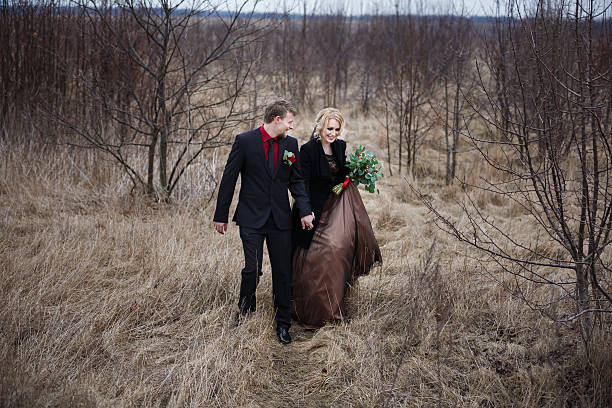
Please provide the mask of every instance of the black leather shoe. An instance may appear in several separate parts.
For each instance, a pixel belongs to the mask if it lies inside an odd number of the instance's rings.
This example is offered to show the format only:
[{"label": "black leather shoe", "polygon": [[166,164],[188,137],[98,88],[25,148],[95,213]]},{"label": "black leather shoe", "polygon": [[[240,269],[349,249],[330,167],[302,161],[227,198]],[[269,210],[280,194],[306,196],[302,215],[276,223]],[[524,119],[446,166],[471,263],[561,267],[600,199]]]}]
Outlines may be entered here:
[{"label": "black leather shoe", "polygon": [[291,343],[292,339],[290,334],[288,328],[281,327],[277,329],[277,332],[280,343],[284,344],[288,344]]}]

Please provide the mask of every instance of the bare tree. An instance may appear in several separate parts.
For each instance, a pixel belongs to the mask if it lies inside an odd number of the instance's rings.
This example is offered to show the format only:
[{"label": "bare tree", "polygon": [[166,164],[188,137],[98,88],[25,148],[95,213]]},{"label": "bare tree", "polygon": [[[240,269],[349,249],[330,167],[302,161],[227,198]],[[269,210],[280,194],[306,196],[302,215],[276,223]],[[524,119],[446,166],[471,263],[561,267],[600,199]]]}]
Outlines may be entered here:
[{"label": "bare tree", "polygon": [[388,123],[396,129],[397,139],[399,174],[402,168],[404,147],[406,152],[405,157],[407,167],[414,173],[417,151],[434,122],[429,119],[429,112],[427,108],[431,102],[438,84],[437,71],[434,67],[435,63],[434,56],[442,50],[437,49],[440,44],[433,17],[411,15],[403,13],[398,3],[395,16],[382,18],[383,22],[380,26],[387,31],[381,38],[382,43],[377,46],[381,54],[377,61],[381,64],[380,85],[378,92],[379,98],[384,99],[385,117],[389,115],[393,119]]},{"label": "bare tree", "polygon": [[510,110],[511,87],[509,83],[510,71],[512,68],[509,64],[509,41],[508,37],[510,28],[509,23],[513,17],[514,2],[510,1],[506,3],[496,0],[496,12],[494,24],[489,36],[485,36],[485,56],[488,66],[493,78],[496,107],[493,112],[498,115],[497,121],[505,124],[499,130],[501,138],[508,139],[512,135],[503,133],[503,129],[509,128],[510,122]]},{"label": "bare tree", "polygon": [[[312,74],[315,63],[314,55],[316,46],[313,39],[313,23],[318,7],[318,2],[304,0],[300,2],[291,3],[297,7],[290,10],[285,2],[281,23],[275,30],[270,30],[268,41],[274,49],[274,54],[282,57],[266,60],[266,76],[271,84],[279,83],[280,85],[274,91],[290,98],[298,104],[303,105],[310,103]],[[294,11],[302,13],[293,15]]]},{"label": "bare tree", "polygon": [[370,110],[377,85],[382,80],[376,75],[382,71],[377,68],[378,62],[376,58],[378,55],[377,48],[382,42],[380,37],[383,32],[381,22],[382,21],[377,10],[375,15],[359,21],[355,30],[354,41],[356,44],[356,56],[355,61],[358,65],[360,85],[359,86],[359,98],[362,112],[367,115]]},{"label": "bare tree", "polygon": [[[54,111],[55,120],[74,132],[89,145],[106,152],[121,164],[135,185],[144,187],[149,194],[157,194],[163,199],[168,199],[186,170],[205,150],[225,143],[223,137],[230,129],[248,118],[248,102],[242,100],[242,93],[253,62],[242,58],[250,53],[240,52],[255,40],[262,27],[254,22],[252,13],[245,13],[246,1],[234,12],[223,14],[217,10],[217,5],[208,1],[186,2],[135,0],[107,3],[90,0],[79,0],[76,4],[89,19],[92,39],[97,47],[107,52],[113,73],[111,87],[106,84],[110,79],[92,72],[81,72],[75,77],[87,91],[93,105],[101,110],[107,119],[96,123],[83,123],[77,118],[69,118]],[[147,159],[146,169],[139,168],[138,159],[143,148]],[[109,87],[116,89],[123,97],[119,98],[108,92]],[[154,173],[159,177],[158,189],[154,183]]]},{"label": "bare tree", "polygon": [[444,129],[446,161],[445,181],[446,185],[451,184],[456,175],[457,157],[459,150],[459,141],[461,133],[468,127],[474,115],[467,102],[471,97],[476,81],[471,73],[473,69],[472,61],[475,47],[475,43],[472,33],[472,22],[463,16],[450,15],[439,18],[440,30],[445,51],[439,54],[440,64],[440,75],[443,85],[443,100],[438,109],[434,109]]},{"label": "bare tree", "polygon": [[313,58],[315,62],[315,73],[318,77],[320,85],[322,101],[323,106],[337,106],[341,99],[345,99],[346,93],[348,87],[349,73],[353,44],[350,40],[353,28],[353,18],[347,14],[344,3],[342,1],[334,11],[330,9],[329,14],[312,22],[313,50]]},{"label": "bare tree", "polygon": [[[85,18],[73,9],[63,7],[54,1],[37,1],[3,0],[0,4],[0,79],[0,126],[4,128],[24,125],[40,127],[39,123],[31,112],[35,112],[40,106],[53,105],[63,110],[80,109],[83,105],[83,99],[69,73],[85,67],[86,55],[94,55],[98,53],[78,32]],[[46,142],[54,136],[54,132],[46,131],[44,137]],[[70,61],[73,65],[68,67],[66,61]],[[72,102],[77,102],[71,107]]]},{"label": "bare tree", "polygon": [[[508,109],[500,103],[493,86],[489,86],[482,71],[480,79],[481,89],[489,104],[488,111],[474,107],[489,130],[479,134],[469,128],[467,136],[491,168],[491,176],[478,186],[484,194],[496,194],[512,202],[533,220],[534,236],[527,237],[502,227],[498,221],[482,213],[472,197],[468,195],[464,205],[465,223],[445,215],[429,201],[423,200],[436,216],[438,224],[444,230],[481,251],[483,263],[491,263],[518,278],[510,290],[557,321],[579,320],[586,343],[591,336],[595,316],[612,312],[612,273],[608,249],[612,241],[612,160],[610,112],[612,108],[612,64],[609,55],[611,36],[606,11],[611,6],[590,1],[576,0],[573,4],[538,1],[532,10],[519,9],[516,16],[508,16],[509,77],[507,84],[511,86]],[[573,300],[576,310],[570,315],[559,316],[555,309],[566,300]],[[554,288],[545,300],[539,288]],[[498,132],[509,135],[507,139],[492,137]]]}]

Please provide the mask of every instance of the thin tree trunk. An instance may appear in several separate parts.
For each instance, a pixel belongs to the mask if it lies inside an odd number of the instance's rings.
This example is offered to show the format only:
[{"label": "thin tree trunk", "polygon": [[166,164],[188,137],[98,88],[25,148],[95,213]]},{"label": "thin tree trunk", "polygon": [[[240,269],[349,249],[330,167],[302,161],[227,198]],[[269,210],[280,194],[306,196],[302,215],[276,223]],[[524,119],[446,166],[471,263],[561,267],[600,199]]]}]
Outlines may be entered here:
[{"label": "thin tree trunk", "polygon": [[446,76],[444,76],[444,90],[445,112],[445,119],[444,128],[446,148],[445,154],[446,158],[445,183],[447,185],[451,184],[450,183],[451,162],[450,164],[451,149],[449,137],[449,112],[450,108],[449,106],[448,85],[448,80]]},{"label": "thin tree trunk", "polygon": [[158,131],[156,131],[153,136],[148,148],[147,184],[147,193],[152,195],[154,192],[153,182],[154,174],[155,150],[156,150],[158,135]]},{"label": "thin tree trunk", "polygon": [[460,118],[461,120],[460,111],[460,82],[457,82],[456,87],[455,99],[454,112],[453,140],[452,144],[451,173],[451,180],[455,178],[456,162],[456,158],[458,142],[460,130]]},{"label": "thin tree trunk", "polygon": [[385,126],[387,145],[387,156],[389,171],[390,176],[392,176],[391,156],[390,145],[389,119],[389,114],[388,103],[386,99],[385,100]]}]

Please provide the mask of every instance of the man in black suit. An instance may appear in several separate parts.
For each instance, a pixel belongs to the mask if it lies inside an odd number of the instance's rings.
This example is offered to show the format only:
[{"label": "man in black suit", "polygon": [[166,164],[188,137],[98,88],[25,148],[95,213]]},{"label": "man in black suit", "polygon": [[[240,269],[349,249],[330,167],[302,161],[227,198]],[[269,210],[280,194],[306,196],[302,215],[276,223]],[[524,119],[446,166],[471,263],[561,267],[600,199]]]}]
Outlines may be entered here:
[{"label": "man in black suit", "polygon": [[297,140],[285,134],[293,128],[296,109],[287,101],[279,100],[265,107],[264,123],[261,127],[238,135],[234,142],[221,180],[213,223],[216,230],[222,234],[227,230],[229,210],[238,175],[242,176],[239,199],[233,219],[238,224],[245,257],[245,266],[242,270],[242,275],[239,302],[239,317],[256,310],[256,288],[261,272],[263,244],[265,238],[269,254],[272,271],[275,316],[280,343],[287,344],[291,342],[289,331],[291,320],[290,306],[292,277],[291,272],[291,232],[292,226],[291,211],[287,189],[291,192],[300,215],[302,228],[311,228],[314,217],[299,168],[298,159],[299,153]]}]

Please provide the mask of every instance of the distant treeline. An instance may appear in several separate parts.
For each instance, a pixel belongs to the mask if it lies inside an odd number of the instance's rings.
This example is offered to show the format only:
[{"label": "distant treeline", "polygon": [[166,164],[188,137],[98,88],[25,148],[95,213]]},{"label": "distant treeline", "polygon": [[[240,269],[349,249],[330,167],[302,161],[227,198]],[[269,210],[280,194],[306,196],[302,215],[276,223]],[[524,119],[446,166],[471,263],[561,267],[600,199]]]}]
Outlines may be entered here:
[{"label": "distant treeline", "polygon": [[[539,89],[553,76],[557,82],[570,81],[588,70],[599,85],[590,88],[590,98],[601,102],[605,113],[610,111],[611,24],[605,16],[585,13],[584,9],[541,1],[527,14],[518,14],[510,7],[497,17],[469,17],[450,15],[412,15],[408,14],[353,16],[341,12],[324,16],[312,10],[301,14],[257,13],[244,8],[234,13],[173,8],[169,2],[155,3],[156,7],[146,7],[147,3],[119,4],[105,9],[88,0],[67,8],[52,1],[4,0],[0,9],[0,119],[6,134],[7,124],[24,123],[38,129],[40,138],[50,138],[62,133],[56,126],[77,122],[93,124],[93,119],[108,118],[122,135],[142,133],[142,122],[153,129],[157,126],[142,119],[150,110],[156,112],[149,120],[157,123],[161,117],[156,109],[185,107],[186,96],[212,101],[200,115],[184,119],[197,128],[199,121],[223,114],[223,105],[231,106],[233,122],[252,121],[264,96],[272,93],[290,98],[300,107],[312,110],[325,106],[350,107],[353,111],[376,116],[385,130],[390,162],[413,170],[419,147],[433,128],[441,129],[448,135],[464,130],[475,112],[502,122],[496,132],[511,139],[512,110],[518,110],[521,91]],[[521,107],[531,115],[549,100],[544,90]],[[184,85],[165,95],[182,80]],[[242,115],[234,115],[239,105]]]},{"label": "distant treeline", "polygon": [[[248,13],[252,18],[259,19],[284,19],[299,20],[303,19],[303,14],[295,12],[289,12],[285,13],[273,11],[265,12],[253,11]],[[9,4],[4,4],[0,6],[6,8],[7,13],[17,16],[26,12],[39,2],[35,2],[25,3],[25,8],[23,2],[6,2]],[[221,10],[213,9],[196,10],[195,16],[205,17],[213,14],[222,18],[229,18],[235,15],[236,11]],[[375,18],[394,16],[394,13],[382,13],[378,14],[348,14],[349,18],[353,20],[367,20]],[[78,6],[68,6],[55,4],[55,9],[62,13],[83,13],[87,14],[88,10]],[[343,12],[331,13],[325,13],[317,12],[309,14],[309,19],[326,19]],[[496,17],[475,15],[466,17],[475,22],[492,22],[496,20]],[[174,12],[174,16],[185,16],[193,13],[192,9],[178,8]],[[164,13],[164,9],[159,7],[151,7],[150,9],[154,14],[161,15]],[[414,15],[413,18],[429,18],[437,16],[433,14],[427,14],[423,15]],[[113,13],[121,13],[119,8],[109,10]],[[445,17],[455,16],[455,14],[441,14]],[[409,14],[401,14],[400,16],[407,17]],[[503,15],[502,18],[507,18]]]}]

